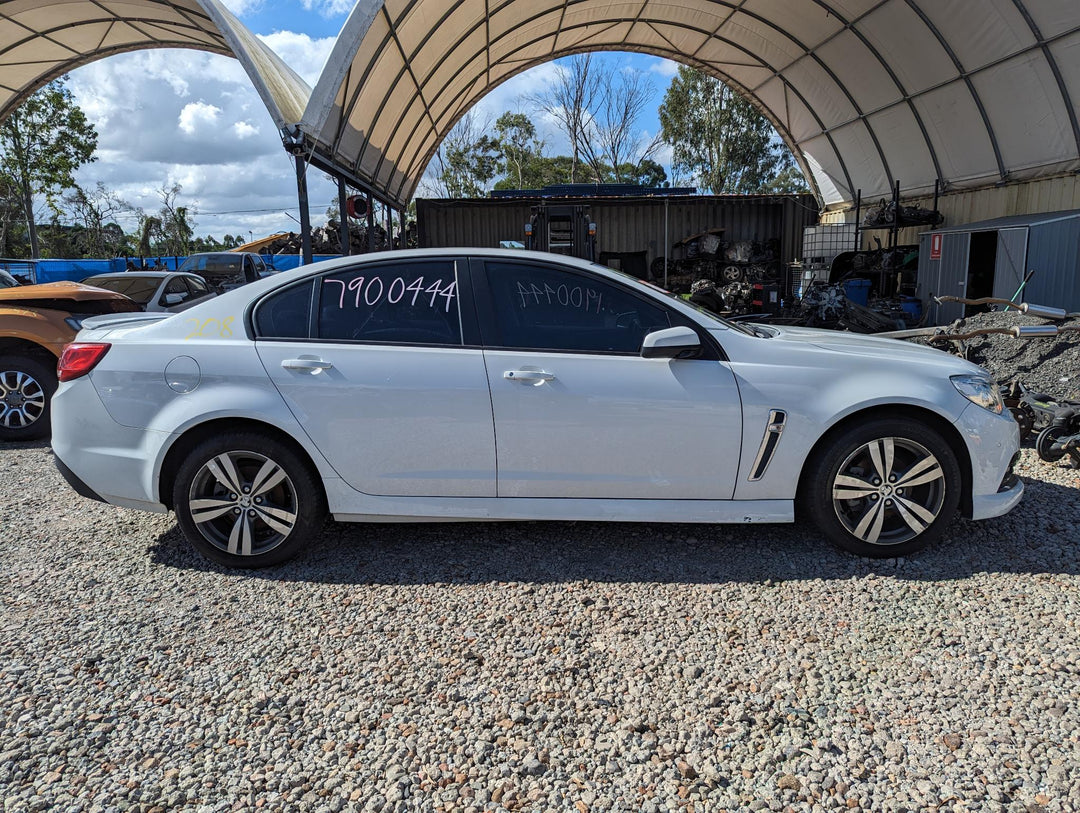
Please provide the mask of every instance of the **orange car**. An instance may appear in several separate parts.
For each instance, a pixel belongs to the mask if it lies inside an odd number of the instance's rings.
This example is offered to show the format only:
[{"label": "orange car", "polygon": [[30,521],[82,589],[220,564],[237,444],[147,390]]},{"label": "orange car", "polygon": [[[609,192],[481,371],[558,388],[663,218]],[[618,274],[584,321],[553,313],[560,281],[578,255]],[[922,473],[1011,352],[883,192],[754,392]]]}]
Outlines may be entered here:
[{"label": "orange car", "polygon": [[49,400],[57,385],[56,364],[64,345],[74,339],[82,320],[94,315],[140,311],[140,307],[128,297],[112,292],[71,282],[59,282],[39,285],[0,288],[0,441],[20,441],[46,437],[49,432]]}]

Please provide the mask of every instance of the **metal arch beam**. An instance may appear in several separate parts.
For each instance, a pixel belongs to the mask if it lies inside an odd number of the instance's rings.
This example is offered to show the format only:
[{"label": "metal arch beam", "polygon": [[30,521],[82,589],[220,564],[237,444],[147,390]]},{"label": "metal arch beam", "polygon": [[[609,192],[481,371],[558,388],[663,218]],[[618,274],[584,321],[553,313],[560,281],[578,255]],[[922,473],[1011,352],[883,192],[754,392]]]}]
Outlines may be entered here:
[{"label": "metal arch beam", "polygon": [[[784,123],[767,108],[759,103],[747,89],[713,65],[699,60],[697,67],[729,84],[749,99],[772,123],[786,144],[792,151],[811,184],[817,188],[816,179],[802,158],[800,149]],[[805,106],[828,141],[844,175],[849,193],[853,194],[854,186],[851,176],[842,155],[830,133],[801,93],[782,76],[779,78],[786,90],[794,94]],[[434,153],[434,146],[425,153],[414,155],[403,174],[406,182],[417,167],[417,162],[426,164]],[[687,59],[684,54],[665,51],[659,48],[634,48],[635,51],[655,54],[678,61]],[[755,59],[765,70],[773,70],[743,46],[720,37],[714,37]],[[582,52],[600,50],[617,50],[617,45],[604,48],[582,47],[558,53],[560,57]],[[519,68],[504,78],[503,82],[529,68],[548,60],[532,60],[522,63]],[[671,25],[704,34],[709,32],[687,25],[678,25],[665,20],[665,25]],[[520,48],[525,48],[547,37],[549,33],[523,44]],[[450,102],[452,107],[468,90],[467,86]],[[403,183],[394,196],[401,198]],[[453,120],[458,120],[464,115],[464,111]],[[815,192],[821,200],[820,188]],[[595,24],[585,22],[580,27]]]},{"label": "metal arch beam", "polygon": [[[778,25],[756,13],[748,11],[744,8],[740,8],[729,16],[728,21],[737,13],[741,13],[767,26],[790,40],[803,50],[804,54],[777,72],[777,76],[795,65],[802,59],[808,57],[815,61],[826,73],[843,94],[856,112],[859,119],[863,121],[865,127],[873,142],[891,188],[895,180],[892,173],[887,159],[879,141],[876,133],[866,120],[861,108],[844,83],[842,83],[833,71],[816,52],[817,46],[810,48],[793,34],[784,30]],[[841,17],[835,15],[839,21],[843,21]]]},{"label": "metal arch beam", "polygon": [[[812,184],[816,186],[813,174],[801,158],[798,144],[788,130],[786,125],[743,86],[726,75],[715,66],[700,60],[695,60],[702,69],[734,87],[755,104],[775,126],[785,143],[790,148]],[[800,100],[814,119],[822,133],[826,137],[843,172],[849,193],[854,194],[854,185],[845,161],[834,140],[815,111],[798,89],[791,85],[784,76],[776,75],[786,88]],[[666,20],[658,20],[662,24],[694,32],[720,41],[745,54],[766,70],[775,71],[773,67],[764,62],[755,54],[740,44],[722,37],[715,36],[712,30]],[[417,168],[417,162],[426,164],[434,153],[435,146],[423,154],[417,153],[402,173],[406,181]],[[684,54],[667,52],[659,48],[636,48],[635,51],[650,53],[685,62],[687,58]],[[580,47],[558,52],[558,57],[566,56],[581,52],[601,50],[618,50],[617,44],[605,47]],[[536,59],[525,62],[501,81],[507,80],[531,67],[551,59]],[[517,50],[523,50],[550,36],[550,31],[524,43]],[[595,25],[604,21],[591,21],[575,26],[568,30]],[[452,107],[470,88],[466,87],[450,102]],[[467,65],[477,56],[479,51],[463,61],[463,65]],[[398,188],[394,196],[400,198],[403,185]],[[455,122],[464,115],[464,111],[455,118]],[[821,200],[820,190],[816,193]],[[510,36],[510,31],[502,36]],[[431,102],[438,99],[437,94]]]},{"label": "metal arch beam", "polygon": [[1080,122],[1078,122],[1077,113],[1059,66],[1037,24],[1027,8],[1025,0],[1013,0],[1014,5],[1025,20],[1052,72],[1060,92],[1072,127],[1074,142],[1077,147],[1077,153],[1080,157]]},{"label": "metal arch beam", "polygon": [[[921,114],[915,105],[910,94],[903,85],[893,68],[857,26],[864,19],[892,1],[893,0],[881,0],[858,16],[848,20],[824,0],[810,0],[844,24],[843,28],[814,47],[817,51],[824,45],[838,37],[845,31],[851,31],[884,69],[901,94],[901,101],[906,103],[924,139],[934,167],[935,175],[939,182],[944,182],[940,161],[935,147],[930,137]],[[873,111],[866,116],[873,115]]]},{"label": "metal arch beam", "polygon": [[[792,41],[825,70],[839,90],[847,97],[853,108],[860,114],[860,118],[864,118],[860,107],[848,90],[823,60],[803,43],[774,23],[760,16],[743,11],[764,25]],[[643,22],[655,22],[691,30],[703,35],[707,38],[719,39],[755,58],[753,54],[743,47],[725,38],[715,36],[716,32],[721,29],[705,30],[663,19],[648,19]],[[343,111],[337,135],[335,139],[335,149],[339,146],[344,127],[355,108],[360,92],[365,85],[366,73],[357,86],[348,104]],[[879,156],[879,159],[891,186],[893,179],[892,173],[887,158],[876,134],[867,122],[863,122]],[[480,25],[477,24],[459,34],[453,48],[448,49],[432,69],[432,74],[454,53],[454,49],[475,32]],[[830,136],[826,133],[833,150],[841,164],[848,186],[849,194],[853,194],[854,184],[841,154]],[[562,20],[566,7],[566,3],[543,10],[524,21],[523,25],[557,12]],[[594,25],[609,22],[616,24],[623,22],[637,23],[642,22],[641,13],[645,7],[644,3],[636,17],[605,20],[592,20],[586,25]],[[806,107],[810,110],[823,133],[827,130],[824,125],[799,91],[792,86],[785,78],[784,85],[797,95]],[[745,0],[738,3],[726,2],[717,3],[731,9],[731,13],[725,20],[725,24],[737,12],[741,10]],[[548,32],[542,36],[530,41],[530,45],[549,36],[557,39],[560,34],[569,29],[565,29],[561,24],[557,30]],[[440,29],[440,25],[436,24],[428,34],[416,47],[414,54],[424,47],[434,33]],[[786,132],[786,128],[777,128],[787,135],[785,139],[795,155],[799,156],[799,151],[793,139]],[[367,147],[366,143],[357,158],[353,163],[353,170],[358,172],[358,167],[362,164]],[[445,11],[440,23],[461,6],[463,0],[459,0]],[[493,41],[488,38],[484,51],[490,53],[490,46],[512,32],[505,32]],[[399,15],[398,20],[402,19],[415,4],[418,0],[413,0]],[[387,158],[382,155],[375,173],[377,176]],[[481,52],[477,52],[468,59],[464,60],[463,65],[469,65]],[[387,22],[393,32],[397,21],[390,19],[387,14]],[[401,72],[388,87],[392,91],[401,77]],[[388,91],[381,102],[379,110],[383,109],[390,95]],[[425,102],[430,118],[430,104],[439,98],[437,94],[430,102]],[[760,63],[779,77],[780,72],[770,66]],[[395,135],[403,122],[399,119],[394,128]],[[383,39],[380,47],[385,46],[390,39],[389,35]],[[405,174],[406,178],[414,168],[411,164]],[[806,173],[807,168],[804,162],[800,159],[800,165]],[[753,96],[740,86],[744,95]],[[459,70],[451,79],[455,79],[460,74]],[[487,25],[487,15],[482,24]],[[554,49],[551,53],[563,53]],[[733,84],[728,76],[724,78],[729,82]],[[778,117],[772,117],[775,124]],[[407,56],[403,54],[403,58],[408,61]],[[932,146],[928,144],[928,148],[932,151]],[[500,4],[500,8],[508,4]],[[761,109],[763,105],[756,105]],[[679,55],[684,59],[685,55]]]},{"label": "metal arch beam", "polygon": [[[963,81],[962,77],[956,76],[926,87],[906,97],[880,106],[868,112],[869,117],[904,104],[910,100],[916,100],[949,86]],[[968,72],[967,76],[974,77],[1033,51],[1039,50],[1040,46],[1036,44],[1025,49],[1007,54],[984,64],[979,67]],[[1061,40],[1072,36],[1080,32],[1080,25],[1075,28],[1066,30],[1045,40],[1047,46]],[[853,118],[839,123],[828,130],[835,131],[848,126],[859,119]]]},{"label": "metal arch beam", "polygon": [[1003,180],[1009,176],[1005,167],[999,143],[982,100],[968,74],[952,47],[915,0],[903,0],[916,14],[938,41],[954,65],[969,91],[981,117],[993,150],[998,168],[999,176]]}]

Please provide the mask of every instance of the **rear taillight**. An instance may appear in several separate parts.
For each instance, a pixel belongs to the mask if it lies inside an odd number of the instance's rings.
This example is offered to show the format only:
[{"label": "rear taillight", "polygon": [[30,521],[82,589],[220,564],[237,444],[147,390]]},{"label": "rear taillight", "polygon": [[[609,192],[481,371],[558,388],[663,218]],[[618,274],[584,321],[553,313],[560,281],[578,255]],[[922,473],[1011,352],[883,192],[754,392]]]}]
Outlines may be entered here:
[{"label": "rear taillight", "polygon": [[71,380],[87,374],[99,363],[109,349],[111,345],[107,343],[69,343],[64,349],[58,363],[58,378],[60,382]]}]

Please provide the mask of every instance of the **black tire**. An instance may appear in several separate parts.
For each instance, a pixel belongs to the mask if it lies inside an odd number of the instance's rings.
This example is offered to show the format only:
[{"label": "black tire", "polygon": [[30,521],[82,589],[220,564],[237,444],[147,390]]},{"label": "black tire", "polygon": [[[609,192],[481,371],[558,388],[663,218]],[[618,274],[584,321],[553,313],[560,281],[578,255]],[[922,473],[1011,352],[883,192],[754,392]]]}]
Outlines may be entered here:
[{"label": "black tire", "polygon": [[51,399],[57,387],[57,380],[55,368],[34,357],[18,355],[2,355],[0,359],[0,441],[27,441],[48,437],[50,433],[51,409]]},{"label": "black tire", "polygon": [[1051,449],[1054,443],[1072,433],[1064,426],[1056,426],[1052,425],[1041,430],[1037,437],[1035,445],[1036,451],[1041,460],[1052,463],[1059,462],[1066,455],[1065,451]]},{"label": "black tire", "polygon": [[257,568],[278,564],[295,556],[312,541],[322,528],[327,511],[324,491],[318,475],[310,463],[290,446],[258,432],[245,431],[209,438],[193,448],[180,465],[173,487],[173,504],[181,530],[194,547],[208,559],[230,567]]},{"label": "black tire", "polygon": [[803,513],[811,518],[831,542],[856,555],[874,558],[901,557],[923,549],[940,538],[959,505],[962,479],[957,457],[941,434],[926,425],[906,417],[876,419],[840,430],[811,462],[804,478],[800,502]]}]

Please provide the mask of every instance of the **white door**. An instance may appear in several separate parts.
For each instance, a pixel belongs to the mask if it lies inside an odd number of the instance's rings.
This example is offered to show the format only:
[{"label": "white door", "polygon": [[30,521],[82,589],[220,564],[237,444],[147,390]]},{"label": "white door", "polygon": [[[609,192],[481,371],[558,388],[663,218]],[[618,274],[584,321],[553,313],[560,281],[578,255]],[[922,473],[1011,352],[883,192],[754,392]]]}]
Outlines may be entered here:
[{"label": "white door", "polygon": [[[345,482],[363,493],[384,496],[435,496],[458,497],[495,496],[495,446],[490,400],[482,350],[463,347],[456,270],[453,262],[413,262],[335,272],[316,279],[316,320],[291,333],[297,314],[306,313],[312,285],[288,289],[261,303],[255,314],[258,351],[266,370],[305,431]],[[294,340],[297,333],[313,335],[310,340]]]},{"label": "white door", "polygon": [[729,499],[733,496],[739,461],[741,432],[741,406],[735,379],[727,364],[717,359],[646,359],[639,356],[641,340],[648,331],[668,327],[677,314],[655,302],[601,278],[527,262],[488,262],[489,311],[485,353],[495,421],[498,456],[498,496],[660,499]]}]

